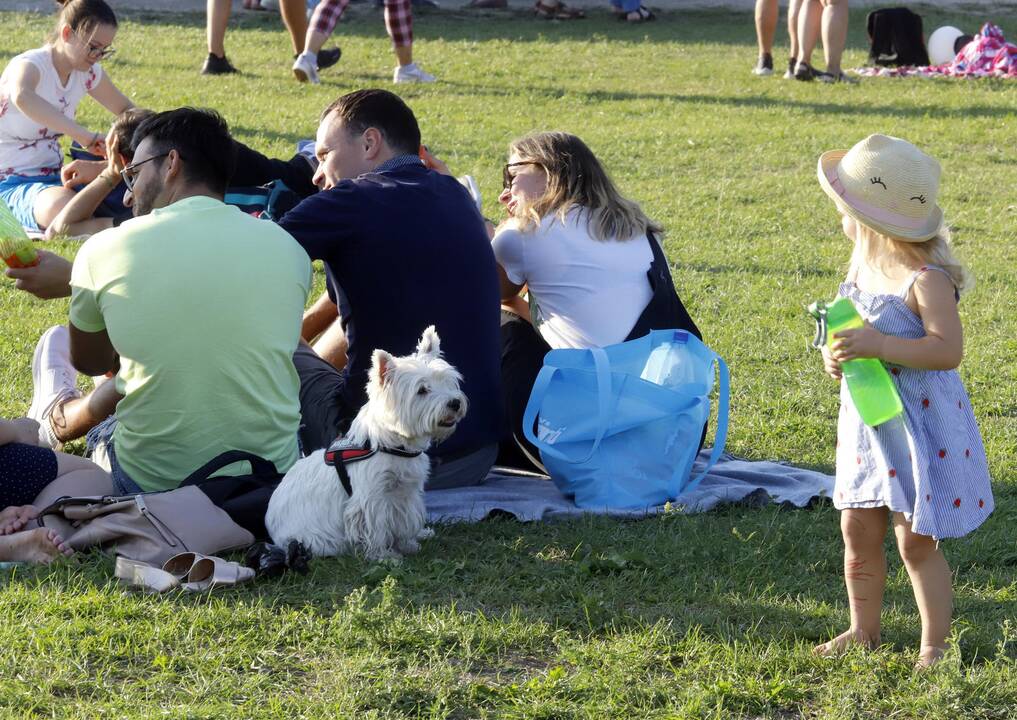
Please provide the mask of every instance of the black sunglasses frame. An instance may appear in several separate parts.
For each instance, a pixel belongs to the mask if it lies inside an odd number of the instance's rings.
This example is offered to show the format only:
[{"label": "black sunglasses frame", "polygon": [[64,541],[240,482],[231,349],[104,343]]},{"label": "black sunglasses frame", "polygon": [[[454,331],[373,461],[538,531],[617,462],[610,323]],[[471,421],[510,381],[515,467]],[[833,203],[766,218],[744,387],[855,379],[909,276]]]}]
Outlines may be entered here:
[{"label": "black sunglasses frame", "polygon": [[503,168],[503,189],[510,189],[515,176],[509,172],[509,168],[513,167],[531,165],[542,166],[541,163],[534,161],[518,161],[520,162],[506,163]]},{"label": "black sunglasses frame", "polygon": [[135,169],[146,163],[169,155],[170,151],[155,155],[146,159],[127,166],[120,171],[121,176],[128,191],[133,193],[134,189],[134,184],[136,177]]}]

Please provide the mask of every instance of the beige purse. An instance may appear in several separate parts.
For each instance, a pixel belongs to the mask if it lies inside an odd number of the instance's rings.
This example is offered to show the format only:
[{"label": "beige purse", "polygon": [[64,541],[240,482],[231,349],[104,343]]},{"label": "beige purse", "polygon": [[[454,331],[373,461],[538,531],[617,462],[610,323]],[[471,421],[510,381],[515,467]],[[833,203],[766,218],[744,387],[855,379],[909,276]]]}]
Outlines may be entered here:
[{"label": "beige purse", "polygon": [[118,555],[159,566],[176,554],[189,551],[209,555],[247,547],[256,540],[253,534],[233,521],[225,511],[214,504],[198,486],[190,485],[170,491],[129,496],[62,497],[41,510],[38,520],[39,525],[56,530],[72,549],[82,550],[94,547],[113,548]]}]

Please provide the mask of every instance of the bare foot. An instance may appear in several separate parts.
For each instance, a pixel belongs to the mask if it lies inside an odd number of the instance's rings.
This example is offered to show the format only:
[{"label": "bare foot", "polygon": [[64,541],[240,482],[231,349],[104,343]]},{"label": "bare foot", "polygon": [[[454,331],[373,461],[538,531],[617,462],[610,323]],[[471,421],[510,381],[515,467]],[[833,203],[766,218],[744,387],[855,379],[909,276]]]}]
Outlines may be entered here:
[{"label": "bare foot", "polygon": [[24,528],[28,521],[38,516],[38,508],[32,505],[25,505],[21,506],[11,506],[6,508],[0,512],[0,535],[8,535],[19,531]]},{"label": "bare foot", "polygon": [[944,658],[948,648],[928,645],[922,645],[920,649],[919,659],[915,666],[915,670],[924,670],[929,669],[941,662]]},{"label": "bare foot", "polygon": [[0,538],[0,559],[9,561],[47,564],[59,556],[73,554],[73,550],[64,544],[63,540],[54,530],[43,528],[38,528],[31,530]]},{"label": "bare foot", "polygon": [[842,654],[856,644],[870,650],[875,649],[879,644],[879,637],[872,637],[860,630],[850,629],[831,640],[813,648],[813,654],[821,656],[836,656]]}]

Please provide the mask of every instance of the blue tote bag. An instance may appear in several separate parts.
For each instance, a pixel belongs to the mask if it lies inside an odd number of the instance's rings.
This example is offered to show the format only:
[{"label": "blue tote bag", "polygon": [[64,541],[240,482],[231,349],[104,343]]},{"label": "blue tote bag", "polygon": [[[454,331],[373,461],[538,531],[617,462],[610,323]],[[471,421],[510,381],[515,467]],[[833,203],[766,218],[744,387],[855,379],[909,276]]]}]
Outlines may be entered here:
[{"label": "blue tote bag", "polygon": [[[641,338],[604,348],[551,350],[545,357],[544,365],[535,381],[522,421],[525,436],[540,450],[542,461],[559,489],[580,507],[642,508],[659,505],[696,486],[721,455],[726,440],[729,402],[729,374],[723,359],[690,333],[680,330],[656,330]],[[710,411],[710,396],[716,366],[719,376],[718,416],[715,441],[707,466],[694,479],[689,476]]]}]

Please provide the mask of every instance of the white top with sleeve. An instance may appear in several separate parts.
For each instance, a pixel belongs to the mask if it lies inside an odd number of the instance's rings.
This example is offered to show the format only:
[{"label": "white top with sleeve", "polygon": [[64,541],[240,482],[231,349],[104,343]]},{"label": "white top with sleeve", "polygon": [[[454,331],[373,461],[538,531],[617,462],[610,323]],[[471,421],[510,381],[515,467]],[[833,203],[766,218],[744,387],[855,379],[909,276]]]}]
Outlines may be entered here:
[{"label": "white top with sleeve", "polygon": [[12,175],[39,176],[59,173],[62,161],[59,143],[60,134],[40,124],[23,114],[10,99],[10,77],[15,66],[26,62],[31,64],[39,71],[40,77],[36,92],[41,98],[60,110],[67,118],[74,120],[77,107],[84,95],[97,86],[102,77],[103,70],[95,63],[86,71],[72,71],[66,85],[62,84],[52,61],[52,49],[49,45],[19,54],[11,60],[0,77],[0,182]]},{"label": "white top with sleeve", "polygon": [[587,229],[587,214],[578,206],[570,210],[563,223],[556,212],[544,218],[538,228],[526,233],[510,226],[498,232],[492,241],[496,258],[511,282],[520,285],[527,284],[530,292],[531,312],[536,327],[552,348],[578,348],[601,347],[624,341],[653,295],[646,274],[652,262],[652,252],[645,233],[624,241],[613,240],[601,241],[593,238]]}]

